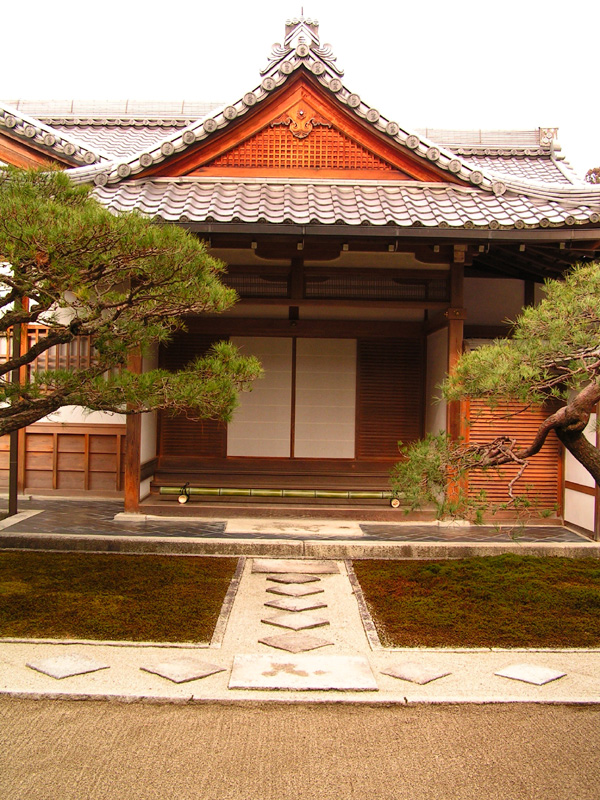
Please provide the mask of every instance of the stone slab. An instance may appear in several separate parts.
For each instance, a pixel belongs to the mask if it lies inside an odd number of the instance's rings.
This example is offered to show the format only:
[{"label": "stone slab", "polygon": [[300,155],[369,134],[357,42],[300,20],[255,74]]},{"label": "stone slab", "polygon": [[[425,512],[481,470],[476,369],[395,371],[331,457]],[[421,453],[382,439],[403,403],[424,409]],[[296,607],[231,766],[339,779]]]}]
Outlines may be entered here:
[{"label": "stone slab", "polygon": [[99,662],[87,657],[74,654],[69,654],[50,657],[27,662],[26,666],[37,671],[56,679],[61,679],[98,671],[108,669],[110,665]]},{"label": "stone slab", "polygon": [[139,668],[148,673],[156,674],[173,682],[178,684],[199,679],[224,671],[222,667],[195,659],[191,658],[180,658],[156,662]]},{"label": "stone slab", "polygon": [[309,538],[360,538],[364,536],[359,524],[353,520],[316,520],[282,519],[278,520],[240,518],[227,521],[226,531],[227,535],[246,534],[257,535],[266,534],[270,536],[280,534],[286,536],[295,536]]},{"label": "stone slab", "polygon": [[326,619],[306,614],[299,615],[295,613],[283,613],[274,616],[261,619],[263,623],[279,627],[286,628],[297,631],[325,626],[331,623]]},{"label": "stone slab", "polygon": [[229,685],[230,689],[296,690],[375,691],[379,689],[366,657],[358,656],[328,656],[315,654],[294,656],[264,655],[235,655]]},{"label": "stone slab", "polygon": [[285,573],[278,575],[269,575],[266,580],[282,584],[305,584],[313,582],[317,582],[321,580],[318,576],[299,573]]},{"label": "stone slab", "polygon": [[425,666],[416,662],[411,662],[407,661],[396,664],[381,670],[382,674],[390,675],[395,678],[412,682],[421,685],[423,685],[451,674],[451,672]]},{"label": "stone slab", "polygon": [[316,574],[339,574],[338,565],[333,561],[325,560],[297,559],[285,559],[253,558],[252,573],[272,573],[276,574],[287,573]]},{"label": "stone slab", "polygon": [[566,673],[551,669],[546,667],[530,664],[514,664],[506,667],[496,672],[495,675],[529,683],[537,685],[542,685],[558,679],[565,676]]},{"label": "stone slab", "polygon": [[325,589],[310,585],[278,585],[278,586],[267,587],[267,592],[279,595],[294,597],[303,597],[323,593]]},{"label": "stone slab", "polygon": [[305,652],[334,644],[334,642],[305,633],[296,632],[292,633],[287,633],[260,639],[258,642],[277,649],[285,650],[291,653],[298,653]]},{"label": "stone slab", "polygon": [[327,607],[328,604],[317,598],[303,598],[284,597],[274,599],[264,603],[265,606],[283,611],[292,612],[302,612],[312,610],[316,610]]}]

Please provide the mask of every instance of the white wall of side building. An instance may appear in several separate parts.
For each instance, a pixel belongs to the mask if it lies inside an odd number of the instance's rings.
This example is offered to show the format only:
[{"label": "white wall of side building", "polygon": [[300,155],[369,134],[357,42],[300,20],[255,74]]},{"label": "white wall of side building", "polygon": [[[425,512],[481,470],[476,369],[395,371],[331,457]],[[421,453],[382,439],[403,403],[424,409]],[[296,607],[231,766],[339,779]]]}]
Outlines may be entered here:
[{"label": "white wall of side building", "polygon": [[446,430],[446,400],[438,400],[441,396],[440,386],[447,374],[448,354],[448,328],[442,328],[430,334],[427,338],[427,360],[426,395],[425,432],[435,434]]},{"label": "white wall of side building", "polygon": [[[564,521],[593,533],[595,526],[595,496],[571,488],[565,488],[564,503]],[[595,483],[590,473],[566,450],[564,468],[565,482],[595,490]],[[596,445],[596,435],[597,415],[593,414],[585,431],[586,437],[592,444]]]},{"label": "white wall of side building", "polygon": [[68,405],[61,408],[51,414],[40,420],[40,422],[56,424],[67,424],[71,425],[78,424],[86,425],[105,424],[111,425],[124,424],[126,420],[125,415],[111,412],[97,411],[91,411],[83,407],[79,406]]},{"label": "white wall of side building", "polygon": [[[157,456],[158,416],[156,412],[150,412],[141,415],[140,463],[143,465]],[[157,368],[158,364],[158,348],[154,348],[153,351],[143,356],[142,363],[142,369],[144,373]],[[150,488],[153,477],[153,475],[141,481],[140,488],[140,500],[150,494]]]}]

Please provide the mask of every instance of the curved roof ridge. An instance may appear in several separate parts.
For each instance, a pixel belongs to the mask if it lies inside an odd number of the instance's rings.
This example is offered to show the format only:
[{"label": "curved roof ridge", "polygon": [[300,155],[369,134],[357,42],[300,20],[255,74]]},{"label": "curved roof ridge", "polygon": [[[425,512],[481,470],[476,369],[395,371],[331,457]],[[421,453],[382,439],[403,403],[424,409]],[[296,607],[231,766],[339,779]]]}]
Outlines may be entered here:
[{"label": "curved roof ridge", "polygon": [[553,151],[551,158],[552,161],[555,166],[565,177],[572,185],[587,185],[583,177],[579,175],[568,161],[563,157],[557,158]]},{"label": "curved roof ridge", "polygon": [[48,125],[0,101],[0,130],[4,130],[10,136],[28,143],[46,152],[53,154],[56,158],[72,162],[77,161],[90,165],[110,161],[111,157],[107,154],[98,150],[94,150],[73,137],[63,135]]},{"label": "curved roof ridge", "polygon": [[600,186],[586,183],[575,184],[551,183],[544,183],[514,178],[503,175],[503,180],[506,186],[506,191],[516,193],[551,201],[565,200],[570,201],[576,199],[581,202],[600,204]]}]

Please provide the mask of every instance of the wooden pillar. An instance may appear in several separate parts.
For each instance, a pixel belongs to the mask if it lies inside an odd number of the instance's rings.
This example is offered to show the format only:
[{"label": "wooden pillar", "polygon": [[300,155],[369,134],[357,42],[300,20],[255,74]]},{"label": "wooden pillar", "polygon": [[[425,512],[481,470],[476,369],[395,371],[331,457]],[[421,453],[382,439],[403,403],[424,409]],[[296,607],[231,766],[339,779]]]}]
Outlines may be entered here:
[{"label": "wooden pillar", "polygon": [[[15,430],[10,433],[9,438],[9,474],[8,497],[8,516],[12,516],[18,513],[18,483],[19,461],[19,431]],[[12,329],[12,349],[11,354],[14,359],[18,358],[22,353],[23,348],[22,323],[16,323]],[[21,384],[23,369],[17,368],[11,372],[11,382],[17,386]],[[15,310],[18,311],[24,306],[23,301],[16,300],[15,303]]]},{"label": "wooden pillar", "polygon": [[[466,248],[459,245],[455,247],[454,262],[451,266],[450,279],[450,297],[451,305],[446,314],[448,321],[448,364],[447,368],[448,374],[452,374],[463,349],[464,322],[466,315],[464,307],[464,264]],[[451,438],[456,439],[461,435],[462,425],[462,410],[460,401],[452,401],[447,404],[447,417],[446,421],[447,433]]]},{"label": "wooden pillar", "polygon": [[[126,433],[124,463],[124,511],[132,513],[139,512],[141,474],[141,414],[127,415],[126,424]],[[138,350],[130,354],[128,364],[129,371],[138,374],[142,372],[142,357]]]},{"label": "wooden pillar", "polygon": [[[594,539],[599,542],[600,538],[600,487],[597,483],[595,486],[595,502],[594,525]],[[597,427],[596,432],[596,447],[600,449],[600,432]],[[598,421],[600,418],[600,406],[597,406],[596,413],[596,422],[598,425]]]}]

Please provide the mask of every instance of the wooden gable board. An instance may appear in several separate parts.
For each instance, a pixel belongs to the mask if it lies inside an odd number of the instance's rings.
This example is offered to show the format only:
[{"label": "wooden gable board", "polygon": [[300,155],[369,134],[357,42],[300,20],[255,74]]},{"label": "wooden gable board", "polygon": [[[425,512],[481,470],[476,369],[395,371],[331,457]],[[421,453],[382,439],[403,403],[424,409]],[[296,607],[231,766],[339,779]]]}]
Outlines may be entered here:
[{"label": "wooden gable board", "polygon": [[406,153],[368,126],[364,126],[321,88],[306,72],[302,71],[259,107],[222,132],[216,131],[212,136],[136,176],[136,180],[153,177],[216,176],[235,176],[353,178],[385,180],[409,180],[431,182],[455,182],[450,175]]},{"label": "wooden gable board", "polygon": [[68,166],[70,162],[60,160],[41,151],[23,142],[21,142],[8,136],[4,133],[0,132],[0,162],[23,169],[42,167],[55,164]]}]

